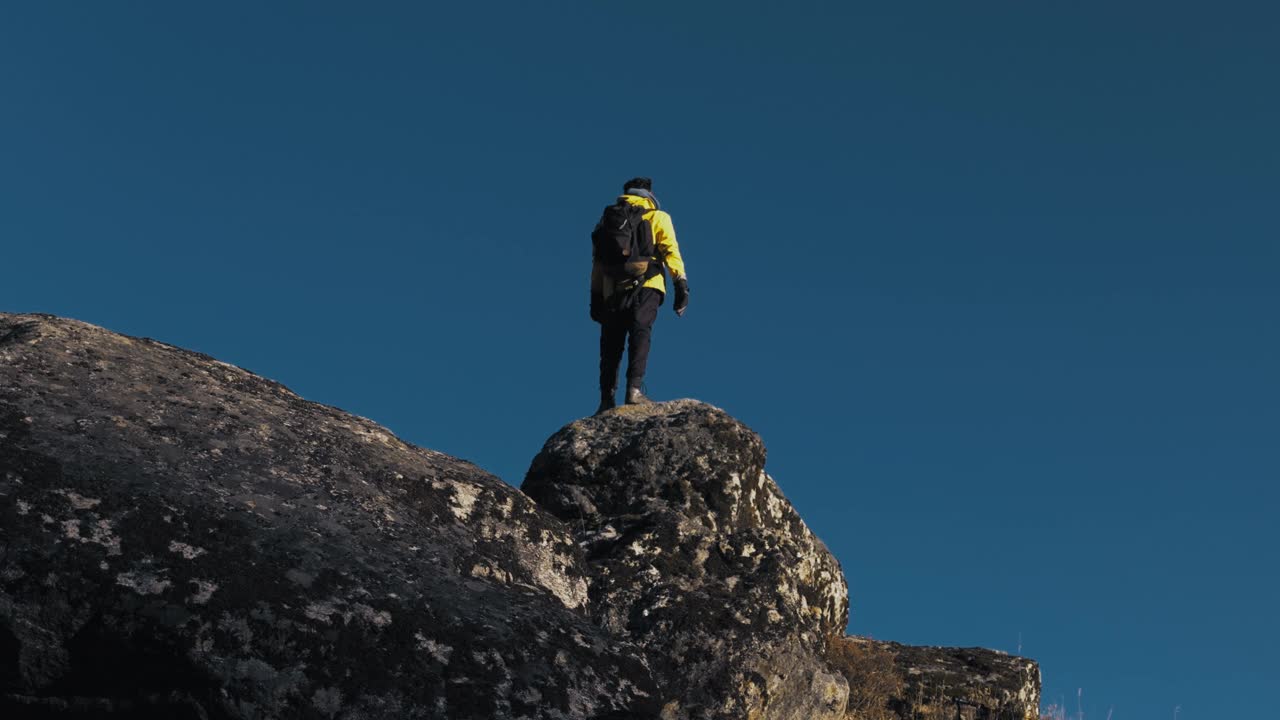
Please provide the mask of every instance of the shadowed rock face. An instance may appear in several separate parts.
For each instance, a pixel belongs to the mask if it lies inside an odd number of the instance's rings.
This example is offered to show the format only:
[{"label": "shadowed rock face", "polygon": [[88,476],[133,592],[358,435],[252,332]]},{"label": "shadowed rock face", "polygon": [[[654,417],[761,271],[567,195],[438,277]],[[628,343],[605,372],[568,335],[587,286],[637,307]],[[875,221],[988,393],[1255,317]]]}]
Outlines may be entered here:
[{"label": "shadowed rock face", "polygon": [[641,717],[654,714],[655,687],[637,652],[591,623],[585,613],[588,584],[579,552],[565,527],[508,485],[466,462],[406,444],[367,420],[301,399],[281,386],[202,355],[55,317],[0,315],[0,717],[330,718]]},{"label": "shadowed rock face", "polygon": [[904,690],[892,705],[902,717],[919,717],[960,718],[964,720],[1024,720],[1038,718],[1041,683],[1039,666],[1031,660],[981,648],[954,648],[909,646],[896,643],[880,643],[896,655],[895,663],[904,680]]},{"label": "shadowed rock face", "polygon": [[[552,437],[534,461],[521,493],[467,462],[407,444],[368,420],[298,398],[286,388],[203,355],[49,316],[0,314],[0,718],[256,720],[296,718],[840,720],[846,716],[847,678],[861,677],[834,659],[855,640],[838,640],[848,618],[847,588],[838,563],[808,529],[764,470],[765,447],[753,432],[716,408],[692,400],[625,408],[570,424]],[[969,718],[1006,720],[1010,708],[1034,708],[1039,670],[1027,660],[985,652],[893,646],[892,659],[905,678],[881,706],[903,717],[936,717],[964,699]]]},{"label": "shadowed rock face", "polygon": [[764,470],[765,450],[759,437],[721,410],[692,400],[630,407],[572,423],[552,437],[532,463],[522,490],[574,529],[591,565],[590,615],[601,627],[645,647],[672,716],[704,718],[837,718],[843,715],[847,685],[821,658],[826,637],[843,632],[848,613],[847,590],[838,562],[806,526]]},{"label": "shadowed rock face", "polygon": [[1038,718],[1041,686],[1039,667],[1031,660],[988,649],[910,646],[858,637],[847,637],[837,642],[830,655],[833,665],[842,672],[856,689],[852,694],[849,709],[851,716],[876,720],[894,718],[925,720],[1031,720]]}]

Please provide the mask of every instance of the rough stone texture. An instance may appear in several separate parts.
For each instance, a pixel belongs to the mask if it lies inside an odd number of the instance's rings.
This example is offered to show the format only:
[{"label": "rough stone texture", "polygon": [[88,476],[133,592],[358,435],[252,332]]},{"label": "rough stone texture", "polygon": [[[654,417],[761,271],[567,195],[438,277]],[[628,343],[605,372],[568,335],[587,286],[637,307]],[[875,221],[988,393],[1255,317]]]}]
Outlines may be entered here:
[{"label": "rough stone texture", "polygon": [[847,588],[838,562],[806,526],[765,470],[765,447],[757,435],[719,409],[692,400],[626,407],[570,424],[553,436],[533,462],[521,489],[573,528],[591,566],[590,615],[605,630],[644,646],[662,691],[665,718],[816,719],[842,717],[848,690],[844,678],[822,659],[827,637],[842,634],[849,614]]},{"label": "rough stone texture", "polygon": [[0,314],[0,717],[315,718],[626,718],[656,716],[656,688],[636,649],[592,624],[586,613],[588,582],[580,552],[565,527],[511,487],[466,462],[408,445],[372,422],[297,397],[284,387],[203,355],[49,316]]},{"label": "rough stone texture", "polygon": [[905,691],[895,707],[903,718],[958,717],[962,720],[1030,720],[1038,717],[1041,685],[1039,666],[1031,660],[988,649],[908,646],[895,643],[883,643],[896,654],[895,662],[904,677]]},{"label": "rough stone texture", "polygon": [[[856,696],[903,718],[1010,720],[1035,717],[1040,672],[1033,662],[988,651],[921,648],[843,638],[848,592],[839,566],[764,472],[765,447],[754,433],[716,408],[689,400],[622,409],[571,424],[552,437],[532,465],[523,494],[465,461],[405,444],[375,423],[298,397],[280,385],[199,354],[52,316],[0,314],[0,718],[234,720],[297,718],[838,720],[845,717],[850,676]],[[855,647],[874,647],[882,665],[850,672]]]},{"label": "rough stone texture", "polygon": [[[910,720],[1034,720],[1039,717],[1041,682],[1039,667],[1034,661],[988,649],[911,646],[850,636],[840,640],[846,646],[839,652],[832,652],[836,666],[853,683],[869,681],[877,686],[882,696],[862,714],[871,718],[893,717]],[[886,683],[885,673],[892,676]]]}]

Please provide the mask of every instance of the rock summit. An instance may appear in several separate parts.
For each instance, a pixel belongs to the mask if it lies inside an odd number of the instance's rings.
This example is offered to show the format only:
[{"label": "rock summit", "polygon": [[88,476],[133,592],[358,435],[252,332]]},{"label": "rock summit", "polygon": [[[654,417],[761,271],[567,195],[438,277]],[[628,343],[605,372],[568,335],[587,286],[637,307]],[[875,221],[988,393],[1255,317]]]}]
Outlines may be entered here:
[{"label": "rock summit", "polygon": [[[1035,716],[1040,678],[1034,663],[1005,655],[899,646],[845,638],[849,594],[838,562],[806,525],[765,469],[765,447],[757,435],[718,408],[691,400],[623,408],[572,423],[553,435],[533,461],[520,491],[468,462],[406,443],[369,420],[300,398],[283,386],[198,353],[53,316],[0,314],[0,717],[243,720],[277,718],[463,718],[800,720],[857,717],[955,717],[1022,720]],[[878,696],[867,698],[873,678],[907,677]]]}]

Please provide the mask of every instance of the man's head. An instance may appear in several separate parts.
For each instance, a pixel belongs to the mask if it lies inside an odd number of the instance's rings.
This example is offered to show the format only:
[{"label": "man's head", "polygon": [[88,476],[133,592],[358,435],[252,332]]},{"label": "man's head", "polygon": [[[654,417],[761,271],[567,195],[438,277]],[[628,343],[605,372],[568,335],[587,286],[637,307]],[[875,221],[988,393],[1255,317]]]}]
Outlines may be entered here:
[{"label": "man's head", "polygon": [[647,177],[635,177],[624,183],[624,193],[633,189],[640,189],[651,192],[652,190],[652,179]]}]

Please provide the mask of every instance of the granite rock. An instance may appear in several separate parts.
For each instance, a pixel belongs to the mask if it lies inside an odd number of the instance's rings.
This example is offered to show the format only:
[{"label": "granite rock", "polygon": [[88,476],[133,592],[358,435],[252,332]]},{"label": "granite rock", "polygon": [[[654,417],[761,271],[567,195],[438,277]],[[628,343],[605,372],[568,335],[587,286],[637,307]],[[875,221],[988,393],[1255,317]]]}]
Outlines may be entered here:
[{"label": "granite rock", "polygon": [[589,613],[595,622],[613,634],[643,646],[662,692],[666,716],[685,718],[817,719],[842,717],[848,689],[843,678],[822,660],[828,636],[842,634],[848,618],[848,591],[838,562],[806,525],[765,470],[765,447],[759,436],[718,408],[690,400],[627,407],[571,423],[550,438],[533,462],[521,489],[573,529],[590,565]]},{"label": "granite rock", "polygon": [[206,356],[55,317],[0,314],[0,717],[315,718],[622,718],[654,716],[656,688],[640,653],[589,620],[587,567],[568,529],[506,483],[466,462],[407,444],[371,421],[301,399],[283,386]]},{"label": "granite rock", "polygon": [[915,646],[851,636],[834,641],[828,652],[830,661],[849,681],[852,691],[847,712],[850,720],[1033,720],[1039,717],[1041,679],[1038,665],[1032,660],[989,649]]},{"label": "granite rock", "polygon": [[1033,662],[989,651],[912,647],[845,637],[849,595],[839,563],[802,520],[765,469],[765,446],[754,432],[716,407],[691,400],[625,407],[571,423],[551,437],[532,463],[521,492],[468,462],[408,444],[369,420],[300,398],[277,383],[198,353],[52,316],[0,314],[0,718],[221,720],[429,718],[523,720],[817,720],[919,718],[1018,720],[1035,717],[1040,672]]}]

